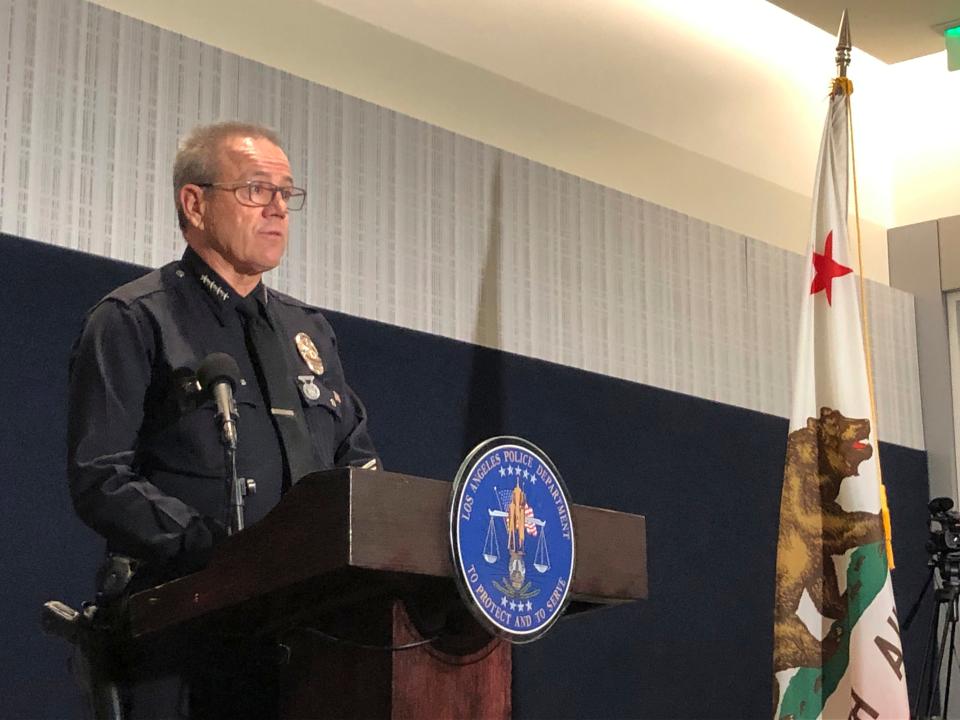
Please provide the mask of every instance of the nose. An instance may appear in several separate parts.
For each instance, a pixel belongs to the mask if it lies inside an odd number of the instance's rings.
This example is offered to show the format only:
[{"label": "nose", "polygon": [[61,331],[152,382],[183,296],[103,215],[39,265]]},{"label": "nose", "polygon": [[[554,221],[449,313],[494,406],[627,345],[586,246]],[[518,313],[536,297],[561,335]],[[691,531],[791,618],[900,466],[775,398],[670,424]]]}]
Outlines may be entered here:
[{"label": "nose", "polygon": [[281,194],[281,190],[278,188],[274,190],[271,200],[265,208],[265,212],[278,215],[285,216],[288,214],[287,204]]}]

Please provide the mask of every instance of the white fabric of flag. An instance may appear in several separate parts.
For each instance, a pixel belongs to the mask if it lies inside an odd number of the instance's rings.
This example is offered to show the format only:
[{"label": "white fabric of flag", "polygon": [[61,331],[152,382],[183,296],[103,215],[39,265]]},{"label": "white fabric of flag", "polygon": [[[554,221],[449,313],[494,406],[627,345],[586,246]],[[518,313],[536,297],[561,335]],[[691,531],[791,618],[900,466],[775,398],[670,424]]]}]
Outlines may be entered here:
[{"label": "white fabric of flag", "polygon": [[887,559],[881,510],[876,423],[872,413],[858,295],[858,283],[849,254],[847,229],[848,165],[848,81],[842,77],[835,81],[821,144],[813,197],[813,222],[808,254],[809,277],[805,287],[781,505],[774,618],[774,718],[909,718],[903,657]]}]

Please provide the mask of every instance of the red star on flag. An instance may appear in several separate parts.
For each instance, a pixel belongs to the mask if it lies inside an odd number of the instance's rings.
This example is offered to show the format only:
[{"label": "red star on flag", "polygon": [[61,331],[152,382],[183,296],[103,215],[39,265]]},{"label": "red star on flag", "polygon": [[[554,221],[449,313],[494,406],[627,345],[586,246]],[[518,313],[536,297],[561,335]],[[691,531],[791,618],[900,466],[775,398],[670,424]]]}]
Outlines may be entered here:
[{"label": "red star on flag", "polygon": [[815,294],[825,289],[828,305],[832,305],[832,279],[841,277],[852,272],[852,269],[834,261],[832,255],[832,249],[833,239],[831,230],[826,237],[823,254],[818,253],[814,250],[812,261],[815,269],[815,275],[812,282],[810,293]]}]

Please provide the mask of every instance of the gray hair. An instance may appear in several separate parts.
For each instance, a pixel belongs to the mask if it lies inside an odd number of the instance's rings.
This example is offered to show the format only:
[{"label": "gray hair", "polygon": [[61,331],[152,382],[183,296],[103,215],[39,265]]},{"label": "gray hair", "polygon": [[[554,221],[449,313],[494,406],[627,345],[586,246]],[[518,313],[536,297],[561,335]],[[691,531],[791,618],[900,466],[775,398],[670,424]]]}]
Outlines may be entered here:
[{"label": "gray hair", "polygon": [[186,229],[188,222],[180,204],[179,191],[185,184],[202,184],[215,182],[219,169],[219,153],[221,146],[227,139],[239,136],[265,139],[282,149],[281,141],[272,129],[256,124],[232,121],[196,126],[181,142],[173,167],[173,188],[180,230]]}]

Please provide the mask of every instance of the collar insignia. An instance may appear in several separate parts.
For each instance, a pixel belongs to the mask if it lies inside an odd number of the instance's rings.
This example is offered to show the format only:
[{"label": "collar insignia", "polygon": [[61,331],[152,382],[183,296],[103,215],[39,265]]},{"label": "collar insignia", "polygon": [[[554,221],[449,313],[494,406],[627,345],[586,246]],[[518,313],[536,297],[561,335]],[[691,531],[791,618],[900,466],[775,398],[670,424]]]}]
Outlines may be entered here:
[{"label": "collar insignia", "polygon": [[213,296],[222,301],[228,300],[230,296],[222,287],[209,278],[208,274],[203,274],[200,278],[202,283]]}]

